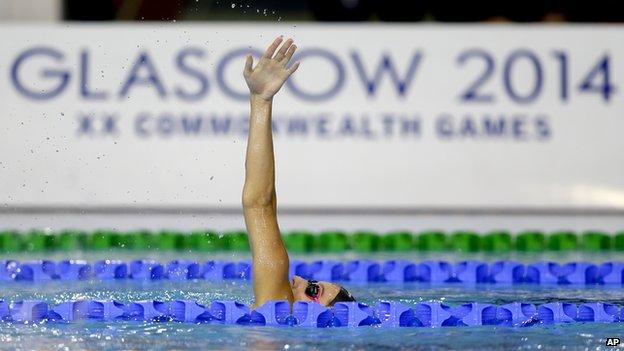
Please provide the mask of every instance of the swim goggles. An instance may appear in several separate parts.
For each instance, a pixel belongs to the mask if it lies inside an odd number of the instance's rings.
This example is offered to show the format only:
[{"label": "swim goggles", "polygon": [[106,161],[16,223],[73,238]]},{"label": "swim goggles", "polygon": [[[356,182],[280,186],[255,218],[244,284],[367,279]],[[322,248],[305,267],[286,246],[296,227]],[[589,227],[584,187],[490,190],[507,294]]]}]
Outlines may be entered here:
[{"label": "swim goggles", "polygon": [[[308,284],[305,290],[305,294],[311,299],[316,302],[318,302],[320,290],[319,282],[315,280],[308,280]],[[339,292],[333,300],[328,304],[331,306],[337,302],[347,302],[356,301],[354,297],[343,287],[341,287]]]}]

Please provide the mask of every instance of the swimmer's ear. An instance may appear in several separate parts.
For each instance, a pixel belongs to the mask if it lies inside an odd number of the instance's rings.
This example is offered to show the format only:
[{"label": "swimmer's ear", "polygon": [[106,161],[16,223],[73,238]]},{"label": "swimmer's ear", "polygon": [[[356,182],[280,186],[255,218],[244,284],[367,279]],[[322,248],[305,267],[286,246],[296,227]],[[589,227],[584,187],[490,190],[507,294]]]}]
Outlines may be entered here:
[{"label": "swimmer's ear", "polygon": [[244,70],[243,75],[246,77],[248,77],[252,72],[253,59],[251,54],[248,54],[246,58]]},{"label": "swimmer's ear", "polygon": [[287,72],[289,76],[295,72],[298,68],[300,64],[300,61],[297,61],[297,62],[290,66],[287,70]]}]

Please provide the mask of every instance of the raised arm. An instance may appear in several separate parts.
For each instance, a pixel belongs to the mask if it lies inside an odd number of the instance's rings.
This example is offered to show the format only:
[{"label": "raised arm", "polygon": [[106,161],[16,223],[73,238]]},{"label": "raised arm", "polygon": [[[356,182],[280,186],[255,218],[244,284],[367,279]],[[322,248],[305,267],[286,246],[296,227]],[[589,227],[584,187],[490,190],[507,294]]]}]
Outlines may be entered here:
[{"label": "raised arm", "polygon": [[280,36],[273,41],[255,67],[251,55],[247,56],[244,71],[244,76],[250,91],[250,101],[251,107],[249,132],[245,165],[245,180],[242,199],[245,220],[250,242],[253,264],[253,284],[256,307],[269,300],[294,300],[288,276],[289,264],[288,255],[280,235],[276,211],[275,174],[271,121],[272,99],[287,79],[297,68],[299,63],[286,67],[297,47],[290,38],[281,45],[283,40]]}]

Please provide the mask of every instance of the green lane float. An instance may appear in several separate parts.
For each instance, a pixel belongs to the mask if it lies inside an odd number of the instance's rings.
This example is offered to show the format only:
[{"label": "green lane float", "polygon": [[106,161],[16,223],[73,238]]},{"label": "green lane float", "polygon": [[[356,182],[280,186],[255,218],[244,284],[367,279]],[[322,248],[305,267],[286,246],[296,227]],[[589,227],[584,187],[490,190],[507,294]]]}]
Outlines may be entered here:
[{"label": "green lane float", "polygon": [[620,251],[624,251],[624,232],[618,232],[620,233],[616,233],[614,237],[614,249]]},{"label": "green lane float", "polygon": [[221,240],[215,232],[209,231],[203,230],[205,231],[194,231],[189,234],[186,241],[188,243],[185,245],[186,249],[192,250],[200,252],[212,252],[221,250],[223,248]]},{"label": "green lane float", "polygon": [[154,241],[155,243],[154,235],[150,232],[146,230],[139,230],[135,231],[130,231],[125,233],[124,238],[124,248],[140,251],[145,251],[153,249],[155,246]]},{"label": "green lane float", "polygon": [[60,232],[57,236],[55,241],[56,245],[56,249],[59,251],[76,251],[80,249],[84,248],[87,240],[87,234],[84,232],[73,230],[65,230]]},{"label": "green lane float", "polygon": [[510,252],[513,248],[512,236],[506,231],[494,231],[485,234],[481,239],[482,243],[482,247],[484,251],[489,252]]},{"label": "green lane float", "polygon": [[578,238],[573,232],[567,231],[560,231],[551,233],[547,240],[548,244],[548,249],[553,251],[557,251],[574,250],[578,249]]},{"label": "green lane float", "polygon": [[248,234],[244,231],[240,230],[238,231],[232,231],[224,232],[223,236],[225,247],[231,251],[249,251],[250,249],[248,241]]},{"label": "green lane float", "polygon": [[419,250],[424,251],[442,251],[447,249],[447,237],[444,232],[438,231],[428,231],[420,233],[417,237],[417,246]]},{"label": "green lane float", "polygon": [[350,245],[354,251],[359,252],[374,252],[379,251],[381,242],[380,236],[374,232],[364,231],[359,231],[351,235]]},{"label": "green lane float", "polygon": [[583,233],[582,238],[582,245],[584,250],[591,251],[602,251],[611,249],[612,246],[611,243],[612,238],[607,233],[595,231],[588,231]]},{"label": "green lane float", "polygon": [[450,249],[454,251],[469,252],[475,252],[480,251],[481,247],[481,237],[477,233],[468,231],[459,231],[453,233],[450,238]]},{"label": "green lane float", "polygon": [[16,231],[10,230],[0,231],[0,248],[3,253],[18,253],[23,251],[22,243],[22,239],[24,236]]},{"label": "green lane float", "polygon": [[395,232],[390,232],[381,237],[382,246],[384,250],[391,251],[410,251],[414,250],[415,246],[415,237],[411,232],[407,231],[399,231]]},{"label": "green lane float", "polygon": [[287,233],[283,236],[285,245],[289,251],[297,253],[308,253],[314,251],[315,240],[315,236],[313,233],[305,231],[294,231]]},{"label": "green lane float", "polygon": [[545,238],[544,233],[537,231],[525,231],[517,234],[516,241],[516,248],[518,251],[531,252],[535,252],[544,251],[546,247]]},{"label": "green lane float", "polygon": [[346,251],[350,249],[349,240],[346,233],[338,231],[325,231],[321,232],[317,239],[316,247],[318,252],[341,252]]}]

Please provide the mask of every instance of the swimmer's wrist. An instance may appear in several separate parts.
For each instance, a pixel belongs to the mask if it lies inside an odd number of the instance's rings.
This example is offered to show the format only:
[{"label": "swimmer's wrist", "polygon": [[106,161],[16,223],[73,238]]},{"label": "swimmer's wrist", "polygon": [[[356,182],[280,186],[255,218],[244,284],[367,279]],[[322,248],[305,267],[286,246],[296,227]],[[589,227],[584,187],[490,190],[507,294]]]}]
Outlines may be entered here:
[{"label": "swimmer's wrist", "polygon": [[250,94],[250,101],[253,103],[272,103],[273,97],[267,98],[259,94]]}]

